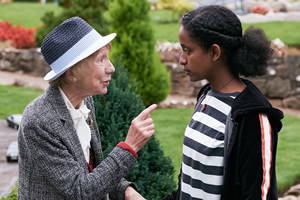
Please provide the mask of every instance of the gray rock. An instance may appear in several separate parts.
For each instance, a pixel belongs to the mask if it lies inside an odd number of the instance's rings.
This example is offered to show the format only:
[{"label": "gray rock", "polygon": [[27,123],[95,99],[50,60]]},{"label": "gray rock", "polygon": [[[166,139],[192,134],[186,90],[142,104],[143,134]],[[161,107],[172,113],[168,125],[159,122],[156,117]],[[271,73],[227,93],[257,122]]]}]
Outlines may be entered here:
[{"label": "gray rock", "polygon": [[300,109],[300,95],[296,96],[289,97],[284,99],[283,102],[282,101],[284,107],[296,109]]}]

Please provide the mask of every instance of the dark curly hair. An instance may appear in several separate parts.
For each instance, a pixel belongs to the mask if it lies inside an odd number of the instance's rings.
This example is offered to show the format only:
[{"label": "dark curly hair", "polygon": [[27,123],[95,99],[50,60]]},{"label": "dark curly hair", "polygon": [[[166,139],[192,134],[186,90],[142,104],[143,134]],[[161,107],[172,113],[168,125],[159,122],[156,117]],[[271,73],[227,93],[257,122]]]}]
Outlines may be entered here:
[{"label": "dark curly hair", "polygon": [[251,27],[246,30],[243,36],[241,23],[237,16],[230,10],[221,6],[212,5],[210,6],[200,7],[184,15],[181,22],[184,28],[188,33],[190,38],[202,47],[206,52],[214,44],[218,44],[225,53],[226,59],[232,73],[236,76],[243,75],[247,77],[252,77],[266,74],[267,62],[272,55],[272,49],[269,41],[261,29]]}]

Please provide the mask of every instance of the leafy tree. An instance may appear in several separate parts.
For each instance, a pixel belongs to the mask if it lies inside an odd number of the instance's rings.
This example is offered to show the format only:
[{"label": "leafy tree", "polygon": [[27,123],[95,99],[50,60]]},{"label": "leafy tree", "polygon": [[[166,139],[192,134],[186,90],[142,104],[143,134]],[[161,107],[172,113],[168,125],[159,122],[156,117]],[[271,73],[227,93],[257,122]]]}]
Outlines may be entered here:
[{"label": "leafy tree", "polygon": [[[119,60],[115,66],[116,70],[108,87],[108,91],[106,95],[100,95],[94,96],[96,115],[97,121],[101,136],[101,140],[105,158],[119,142],[125,140],[131,122],[144,108],[141,96],[135,93],[136,84],[128,78],[127,70],[124,67]],[[136,184],[141,195],[148,199],[155,200],[161,199],[175,189],[175,183],[173,179],[174,169],[171,159],[169,157],[165,157],[157,139],[156,139],[154,134],[143,148],[138,153],[138,159],[136,165],[126,177],[126,179],[131,181]]]},{"label": "leafy tree", "polygon": [[111,32],[115,32],[119,35],[112,42],[114,47],[113,50],[114,54],[118,56],[123,56],[123,65],[128,69],[128,73],[131,75],[133,80],[138,82],[137,92],[141,95],[144,102],[147,105],[154,103],[158,103],[164,100],[170,92],[170,76],[165,67],[161,62],[158,54],[155,50],[155,42],[152,27],[151,27],[149,14],[151,3],[147,0],[114,0],[110,7],[110,24]]},{"label": "leafy tree", "polygon": [[58,16],[54,16],[54,12],[47,12],[42,18],[44,25],[37,30],[35,38],[35,42],[36,46],[40,46],[43,40],[50,31],[54,29],[54,28],[65,20],[69,18],[74,16],[78,16],[82,18],[86,21],[96,30],[101,34],[104,35],[108,34],[108,24],[107,20],[103,17],[103,13],[108,10],[109,0],[83,0],[85,1],[79,0],[58,0],[59,5],[64,8],[63,12]]}]

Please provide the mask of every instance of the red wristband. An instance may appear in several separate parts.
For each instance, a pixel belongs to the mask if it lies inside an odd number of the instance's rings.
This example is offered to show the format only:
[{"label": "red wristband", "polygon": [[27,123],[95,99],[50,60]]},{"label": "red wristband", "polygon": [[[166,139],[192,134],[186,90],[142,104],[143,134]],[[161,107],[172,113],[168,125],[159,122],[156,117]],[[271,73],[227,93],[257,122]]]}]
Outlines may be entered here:
[{"label": "red wristband", "polygon": [[137,160],[138,157],[136,153],[127,143],[123,142],[120,142],[116,145],[124,149],[125,150],[129,151]]}]

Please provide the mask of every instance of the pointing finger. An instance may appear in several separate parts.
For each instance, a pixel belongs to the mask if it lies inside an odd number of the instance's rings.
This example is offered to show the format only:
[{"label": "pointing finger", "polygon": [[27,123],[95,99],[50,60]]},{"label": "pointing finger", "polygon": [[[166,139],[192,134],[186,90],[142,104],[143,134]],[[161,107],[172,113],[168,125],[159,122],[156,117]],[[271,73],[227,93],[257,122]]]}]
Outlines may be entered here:
[{"label": "pointing finger", "polygon": [[141,112],[137,118],[141,119],[145,119],[149,116],[151,112],[155,110],[157,107],[157,105],[155,104],[153,104]]}]

